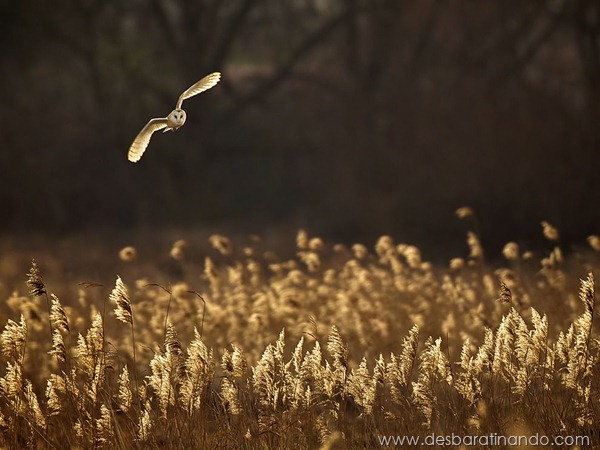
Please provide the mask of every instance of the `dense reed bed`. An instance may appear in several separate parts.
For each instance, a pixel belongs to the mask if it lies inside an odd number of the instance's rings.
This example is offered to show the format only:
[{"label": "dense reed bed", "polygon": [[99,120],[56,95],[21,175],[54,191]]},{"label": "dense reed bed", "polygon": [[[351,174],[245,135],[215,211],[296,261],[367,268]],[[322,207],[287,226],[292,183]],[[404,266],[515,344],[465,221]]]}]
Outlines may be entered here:
[{"label": "dense reed bed", "polygon": [[[73,286],[70,298],[59,298],[48,290],[41,260],[23,268],[23,285],[7,299],[1,312],[6,318],[1,336],[0,397],[0,444],[8,448],[223,448],[242,449],[291,448],[379,448],[382,435],[506,435],[589,436],[591,446],[600,443],[599,342],[597,338],[594,273],[598,270],[600,239],[591,235],[588,249],[564,259],[557,230],[544,221],[542,230],[549,246],[537,256],[510,242],[503,248],[504,264],[487,264],[477,233],[468,232],[468,257],[452,259],[446,269],[424,261],[418,248],[381,237],[374,247],[331,245],[300,230],[296,238],[296,257],[284,260],[261,246],[257,237],[239,246],[220,234],[209,237],[214,250],[196,262],[203,270],[190,270],[189,248],[183,240],[174,243],[169,257],[187,279],[162,286],[147,278],[113,275],[114,285],[103,286],[88,282]],[[114,260],[137,265],[137,249],[126,246]],[[468,218],[469,209],[458,212]]]}]

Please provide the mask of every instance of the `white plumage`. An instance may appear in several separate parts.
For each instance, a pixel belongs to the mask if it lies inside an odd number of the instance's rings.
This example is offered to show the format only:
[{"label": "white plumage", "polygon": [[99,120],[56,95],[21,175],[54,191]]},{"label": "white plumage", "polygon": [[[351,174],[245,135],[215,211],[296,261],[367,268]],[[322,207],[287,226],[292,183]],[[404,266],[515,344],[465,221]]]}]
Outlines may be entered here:
[{"label": "white plumage", "polygon": [[219,82],[221,75],[218,71],[205,77],[184,91],[180,96],[177,102],[176,108],[165,118],[153,118],[144,126],[132,143],[129,149],[128,156],[128,160],[132,162],[136,162],[140,160],[147,147],[154,132],[163,129],[164,132],[177,130],[185,123],[186,117],[185,111],[181,109],[182,104],[184,100],[196,95],[213,87]]}]

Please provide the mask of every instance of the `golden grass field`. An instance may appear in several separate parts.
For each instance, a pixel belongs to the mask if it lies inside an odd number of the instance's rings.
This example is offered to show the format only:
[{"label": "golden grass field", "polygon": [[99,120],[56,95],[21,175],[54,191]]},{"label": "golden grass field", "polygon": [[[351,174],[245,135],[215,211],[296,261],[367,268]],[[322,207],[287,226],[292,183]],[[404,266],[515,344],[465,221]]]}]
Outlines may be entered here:
[{"label": "golden grass field", "polygon": [[[21,267],[0,266],[23,274],[20,283],[13,286],[0,275],[1,287],[11,290],[1,309],[0,445],[4,448],[275,449],[380,448],[382,435],[507,435],[588,436],[590,448],[600,444],[599,342],[595,320],[594,274],[600,266],[600,238],[591,235],[585,249],[563,256],[557,229],[543,222],[546,247],[533,253],[508,242],[503,251],[504,262],[489,263],[475,231],[468,233],[466,257],[452,259],[446,268],[425,262],[418,248],[382,236],[374,246],[330,244],[301,230],[289,246],[296,256],[282,259],[255,237],[236,241],[217,234],[208,239],[212,249],[196,253],[191,243],[177,240],[165,256],[173,280],[157,283],[150,268],[145,276],[138,248],[124,247],[103,264],[109,270],[110,286],[89,281],[60,289],[60,299],[50,287],[61,286],[60,271],[46,270],[42,257]],[[468,220],[471,211],[464,209],[458,213]]]}]

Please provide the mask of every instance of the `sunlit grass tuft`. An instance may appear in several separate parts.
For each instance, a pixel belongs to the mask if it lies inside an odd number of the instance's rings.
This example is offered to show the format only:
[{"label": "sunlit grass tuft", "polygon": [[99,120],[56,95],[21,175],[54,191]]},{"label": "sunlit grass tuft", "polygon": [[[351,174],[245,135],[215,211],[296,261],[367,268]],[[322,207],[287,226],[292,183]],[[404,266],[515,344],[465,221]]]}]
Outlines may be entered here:
[{"label": "sunlit grass tuft", "polygon": [[[595,399],[599,397],[598,369],[600,346],[595,327],[595,272],[600,261],[592,251],[566,262],[559,244],[559,231],[544,221],[542,231],[551,246],[538,264],[514,241],[503,248],[506,265],[491,267],[475,230],[467,233],[467,256],[453,258],[446,269],[427,263],[418,248],[382,236],[371,250],[359,242],[347,248],[301,231],[296,236],[294,259],[283,259],[261,248],[257,238],[239,246],[223,235],[210,236],[213,253],[199,256],[194,266],[194,248],[187,242],[177,241],[165,256],[183,270],[186,277],[164,288],[143,277],[118,277],[113,289],[89,282],[64,303],[50,291],[35,260],[25,280],[29,295],[14,293],[5,304],[6,323],[0,337],[2,360],[0,383],[0,445],[17,448],[372,448],[381,435],[509,434],[517,429],[547,435],[587,435],[597,446],[600,415]],[[117,255],[129,267],[137,263],[130,250]],[[456,212],[462,219],[475,220],[471,209]],[[593,235],[588,239],[593,251],[598,250]],[[46,308],[39,304],[39,296],[47,298]]]}]

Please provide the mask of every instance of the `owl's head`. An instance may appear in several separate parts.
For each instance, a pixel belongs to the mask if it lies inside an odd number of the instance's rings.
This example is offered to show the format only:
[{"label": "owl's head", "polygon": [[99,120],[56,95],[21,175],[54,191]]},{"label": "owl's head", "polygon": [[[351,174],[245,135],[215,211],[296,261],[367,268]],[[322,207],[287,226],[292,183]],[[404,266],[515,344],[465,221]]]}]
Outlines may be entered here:
[{"label": "owl's head", "polygon": [[184,110],[180,109],[174,109],[167,117],[168,127],[171,128],[176,129],[182,126],[185,122],[186,118],[186,114]]}]

